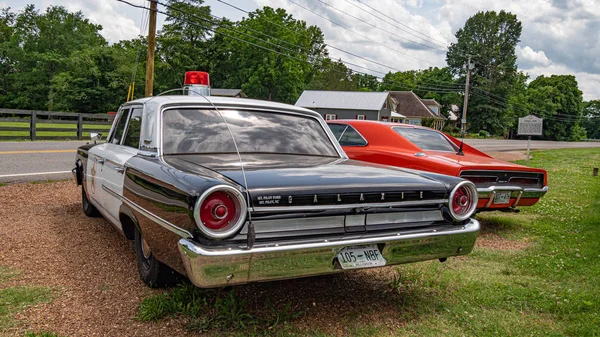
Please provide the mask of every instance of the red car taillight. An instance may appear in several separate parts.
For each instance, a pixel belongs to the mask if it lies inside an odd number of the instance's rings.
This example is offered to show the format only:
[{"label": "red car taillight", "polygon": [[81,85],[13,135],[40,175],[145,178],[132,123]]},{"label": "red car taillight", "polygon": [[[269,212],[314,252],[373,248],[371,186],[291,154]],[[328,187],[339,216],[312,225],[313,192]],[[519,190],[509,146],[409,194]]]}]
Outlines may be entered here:
[{"label": "red car taillight", "polygon": [[245,220],[247,208],[245,199],[240,191],[230,186],[223,185],[219,185],[209,189],[198,199],[194,212],[194,216],[198,227],[202,233],[209,237],[219,239],[229,237],[240,229],[243,225]]},{"label": "red car taillight", "polygon": [[477,207],[478,197],[477,189],[473,183],[468,181],[463,181],[456,186],[451,193],[449,202],[450,212],[454,219],[458,221],[465,220],[471,216]]}]

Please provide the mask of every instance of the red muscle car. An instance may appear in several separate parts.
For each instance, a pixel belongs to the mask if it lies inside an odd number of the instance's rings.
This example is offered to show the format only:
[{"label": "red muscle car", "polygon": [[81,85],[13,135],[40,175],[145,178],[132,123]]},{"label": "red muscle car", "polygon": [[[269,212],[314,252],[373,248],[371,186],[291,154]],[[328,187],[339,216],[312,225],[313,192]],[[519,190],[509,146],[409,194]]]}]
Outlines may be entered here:
[{"label": "red muscle car", "polygon": [[548,191],[546,170],[532,168],[495,159],[455,138],[438,131],[425,127],[404,124],[359,120],[332,120],[327,123],[350,159],[432,172],[461,177],[471,181],[477,186],[479,197],[478,210],[512,210],[517,206],[532,206]]}]

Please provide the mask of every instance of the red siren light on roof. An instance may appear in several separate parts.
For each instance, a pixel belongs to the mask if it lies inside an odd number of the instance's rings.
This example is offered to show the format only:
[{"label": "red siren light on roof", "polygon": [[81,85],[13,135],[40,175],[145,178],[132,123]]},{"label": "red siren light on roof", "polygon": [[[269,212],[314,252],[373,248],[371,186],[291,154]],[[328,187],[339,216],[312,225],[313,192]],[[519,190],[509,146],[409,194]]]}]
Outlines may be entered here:
[{"label": "red siren light on roof", "polygon": [[204,85],[209,86],[210,84],[209,79],[209,75],[207,72],[197,71],[189,71],[184,74],[186,75],[185,76],[184,85]]}]

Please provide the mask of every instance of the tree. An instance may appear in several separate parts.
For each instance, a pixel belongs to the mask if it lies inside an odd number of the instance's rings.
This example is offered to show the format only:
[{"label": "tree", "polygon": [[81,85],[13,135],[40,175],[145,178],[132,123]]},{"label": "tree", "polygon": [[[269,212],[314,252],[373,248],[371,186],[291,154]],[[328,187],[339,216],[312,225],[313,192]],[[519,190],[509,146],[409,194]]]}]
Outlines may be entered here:
[{"label": "tree", "polygon": [[165,9],[167,14],[166,23],[157,36],[157,45],[155,63],[155,92],[159,93],[171,89],[183,87],[184,72],[192,70],[209,70],[209,59],[207,51],[212,29],[215,23],[209,6],[203,6],[204,0],[169,0]]},{"label": "tree", "polygon": [[[294,103],[319,70],[327,57],[323,35],[317,26],[308,26],[304,21],[296,20],[282,8],[276,9],[265,7],[249,13],[248,17],[232,25],[220,24],[215,33],[215,41],[221,42],[222,46],[213,46],[211,57],[214,62],[211,71],[218,85],[225,88],[242,88],[249,97],[290,103]],[[266,50],[273,49],[278,52]]]},{"label": "tree", "polygon": [[600,100],[593,100],[591,101],[583,102],[583,126],[587,132],[587,137],[590,139],[600,139]]},{"label": "tree", "polygon": [[416,85],[417,79],[417,75],[418,71],[412,70],[408,70],[410,71],[394,72],[395,73],[390,72],[385,75],[382,80],[381,87],[384,91],[403,91],[412,90]]},{"label": "tree", "polygon": [[362,91],[380,91],[380,83],[377,77],[369,74],[365,74],[353,73],[352,76],[352,80],[354,83],[357,90]]},{"label": "tree", "polygon": [[314,90],[328,90],[351,91],[357,89],[353,79],[354,74],[352,72],[345,64],[340,61],[334,61],[329,58],[325,58],[321,64],[321,68],[316,71],[310,83],[308,84],[307,89]]},{"label": "tree", "polygon": [[419,97],[427,99],[434,99],[441,104],[441,111],[443,115],[447,117],[452,104],[462,105],[462,96],[460,93],[462,90],[455,81],[450,69],[446,67],[443,68],[433,67],[417,72],[416,83],[418,87],[414,91]]},{"label": "tree", "polygon": [[469,99],[468,112],[468,122],[474,131],[485,130],[494,134],[503,134],[511,124],[512,120],[507,107],[493,102],[498,100],[507,101],[514,95],[514,85],[518,83],[519,77],[517,69],[515,47],[520,40],[521,30],[521,24],[516,15],[503,11],[498,12],[489,11],[485,12],[479,12],[467,20],[464,27],[458,30],[456,34],[457,42],[452,44],[449,48],[446,59],[451,72],[459,78],[459,82],[464,82],[466,71],[465,67],[469,55],[472,55],[471,87],[478,88],[488,93],[487,96],[474,89]]},{"label": "tree", "polygon": [[581,122],[583,101],[582,97],[582,93],[578,88],[578,84],[575,77],[571,75],[553,75],[549,77],[542,75],[530,83],[527,92],[529,112],[543,118],[547,118],[544,121],[543,133],[544,139],[557,140],[579,140],[582,136]]},{"label": "tree", "polygon": [[56,6],[49,6],[44,14],[40,14],[33,5],[27,5],[21,13],[12,16],[4,10],[2,23],[11,28],[1,28],[3,36],[2,49],[3,55],[2,66],[4,75],[3,84],[7,93],[2,105],[13,108],[45,110],[53,108],[52,100],[48,100],[51,87],[50,82],[54,76],[66,70],[69,64],[67,60],[74,53],[89,48],[107,46],[106,42],[100,34],[101,26],[90,23],[81,12],[70,13],[64,7]]}]

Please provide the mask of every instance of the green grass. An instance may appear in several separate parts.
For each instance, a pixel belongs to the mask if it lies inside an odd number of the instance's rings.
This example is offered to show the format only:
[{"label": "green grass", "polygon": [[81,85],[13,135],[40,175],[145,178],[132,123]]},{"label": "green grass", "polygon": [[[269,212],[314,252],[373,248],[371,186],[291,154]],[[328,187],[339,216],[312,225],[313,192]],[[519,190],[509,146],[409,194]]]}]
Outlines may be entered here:
[{"label": "green grass", "polygon": [[[332,312],[309,312],[299,320],[305,323],[297,325],[294,318],[303,314],[280,307],[271,312],[268,303],[271,294],[267,287],[263,294],[265,303],[262,315],[246,310],[244,295],[238,294],[236,286],[229,292],[207,291],[188,286],[143,300],[138,317],[143,320],[157,320],[167,316],[184,316],[189,318],[190,328],[214,335],[231,334],[237,335],[336,336],[341,334],[353,336],[600,336],[600,177],[593,177],[591,168],[600,164],[600,149],[566,149],[535,152],[529,166],[545,168],[549,174],[549,192],[536,206],[522,208],[519,214],[493,212],[477,215],[483,226],[482,233],[525,244],[508,249],[477,248],[465,258],[450,258],[445,264],[434,261],[395,266],[397,274],[373,291],[373,295],[385,292],[387,301],[375,297],[350,306],[334,307],[347,313],[318,321],[327,323],[306,327],[306,320],[330,317]],[[273,312],[285,312],[282,326],[276,330],[268,328],[274,320]],[[296,291],[289,295],[292,307],[302,300],[299,296],[313,296],[310,288],[305,293]],[[362,286],[342,278],[342,286]],[[369,278],[364,278],[360,282],[369,283]]]},{"label": "green grass", "polygon": [[143,300],[140,305],[138,319],[142,321],[156,321],[168,316],[185,316],[189,318],[187,329],[198,332],[215,331],[232,333],[243,331],[279,331],[293,319],[300,316],[302,312],[292,310],[290,302],[280,307],[272,306],[267,299],[264,312],[258,314],[250,312],[247,307],[247,302],[237,294],[235,288],[229,291],[200,289],[190,284],[186,283],[180,285],[171,292],[152,296]]},{"label": "green grass", "polygon": [[[38,122],[36,125],[37,128],[63,128],[72,129],[74,130],[69,132],[65,131],[37,131],[36,136],[60,136],[67,138],[76,136],[77,124],[62,124],[42,123]],[[106,135],[110,129],[112,125],[99,125],[91,123],[89,124],[85,123],[82,128],[94,129]],[[0,136],[21,136],[26,137],[30,135],[28,129],[23,131],[0,131]],[[0,127],[20,127],[29,128],[30,126],[28,122],[0,122]],[[83,132],[82,136],[85,138],[89,138],[90,132]]]},{"label": "green grass", "polygon": [[0,333],[15,325],[15,322],[13,318],[16,313],[26,308],[26,307],[50,301],[52,298],[53,292],[50,288],[42,287],[18,286],[8,287],[3,287],[6,281],[19,275],[21,273],[11,268],[4,267],[0,267]]}]

